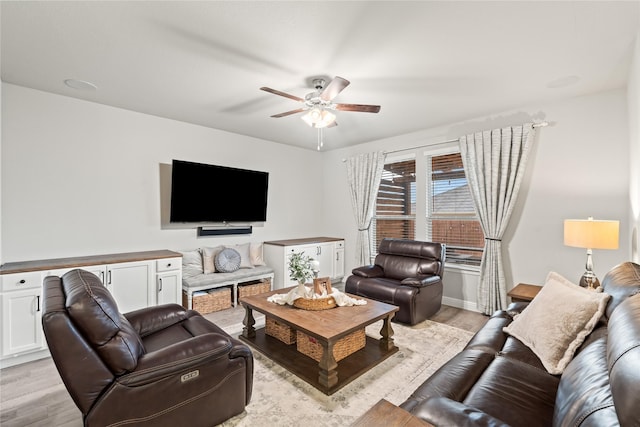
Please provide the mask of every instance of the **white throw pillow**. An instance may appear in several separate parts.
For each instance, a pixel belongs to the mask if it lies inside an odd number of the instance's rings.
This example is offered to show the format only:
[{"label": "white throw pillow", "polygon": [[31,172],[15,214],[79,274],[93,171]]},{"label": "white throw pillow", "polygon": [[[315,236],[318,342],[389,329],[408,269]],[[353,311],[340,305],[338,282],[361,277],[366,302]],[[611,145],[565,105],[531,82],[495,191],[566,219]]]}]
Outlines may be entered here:
[{"label": "white throw pillow", "polygon": [[561,374],[573,357],[574,353],[593,329],[603,314],[610,296],[605,293],[591,291],[574,284],[557,273],[550,272],[542,289],[526,308],[516,316],[511,324],[503,328],[503,331],[518,339],[528,347],[537,355],[548,372],[555,375]]},{"label": "white throw pillow", "polygon": [[182,255],[182,262],[183,274],[190,275],[203,274],[203,262],[202,255],[199,249],[195,250],[183,251],[179,251]]},{"label": "white throw pillow", "polygon": [[202,254],[203,268],[204,274],[210,274],[216,272],[214,261],[216,255],[225,248],[222,246],[215,247],[206,247],[202,248]]},{"label": "white throw pillow", "polygon": [[250,243],[250,256],[251,262],[253,266],[265,266],[266,264],[263,257],[263,243],[262,242],[258,243]]},{"label": "white throw pillow", "polygon": [[236,250],[240,255],[241,259],[240,268],[253,268],[253,265],[251,261],[250,248],[250,242],[245,244],[231,245],[227,245],[226,247]]}]

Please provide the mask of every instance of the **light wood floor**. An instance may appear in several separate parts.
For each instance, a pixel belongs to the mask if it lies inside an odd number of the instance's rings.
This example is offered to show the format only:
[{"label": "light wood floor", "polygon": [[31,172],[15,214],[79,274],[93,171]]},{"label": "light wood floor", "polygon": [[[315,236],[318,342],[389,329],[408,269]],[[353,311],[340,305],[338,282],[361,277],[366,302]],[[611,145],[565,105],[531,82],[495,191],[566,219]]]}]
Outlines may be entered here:
[{"label": "light wood floor", "polygon": [[[43,427],[82,427],[82,419],[80,413],[69,396],[50,357],[21,365],[0,370],[0,427],[22,427],[26,426]],[[440,311],[430,320],[473,332],[478,331],[486,322],[488,318],[482,314],[443,305]],[[207,318],[223,328],[239,325],[244,317],[244,309],[239,307],[229,309],[206,315]],[[254,312],[256,321],[260,321],[259,313]]]}]

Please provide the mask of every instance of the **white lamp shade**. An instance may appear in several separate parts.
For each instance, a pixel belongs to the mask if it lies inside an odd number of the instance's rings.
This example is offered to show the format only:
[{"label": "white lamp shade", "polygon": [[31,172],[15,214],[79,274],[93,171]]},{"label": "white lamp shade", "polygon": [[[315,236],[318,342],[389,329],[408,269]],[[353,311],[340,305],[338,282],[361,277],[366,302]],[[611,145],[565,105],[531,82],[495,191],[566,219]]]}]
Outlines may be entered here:
[{"label": "white lamp shade", "polygon": [[568,246],[591,249],[618,249],[619,243],[619,221],[601,220],[597,220],[589,219],[585,220],[573,219],[564,220],[564,244]]}]

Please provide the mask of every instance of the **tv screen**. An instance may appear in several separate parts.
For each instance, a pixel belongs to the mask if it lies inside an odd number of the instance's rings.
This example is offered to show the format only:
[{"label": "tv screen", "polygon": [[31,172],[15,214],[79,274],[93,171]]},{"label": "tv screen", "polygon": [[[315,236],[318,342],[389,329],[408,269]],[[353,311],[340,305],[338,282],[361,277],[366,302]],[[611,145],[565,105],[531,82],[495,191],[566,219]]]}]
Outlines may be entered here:
[{"label": "tv screen", "polygon": [[268,184],[268,173],[264,172],[177,160],[172,160],[172,166],[170,222],[261,222],[266,221]]}]

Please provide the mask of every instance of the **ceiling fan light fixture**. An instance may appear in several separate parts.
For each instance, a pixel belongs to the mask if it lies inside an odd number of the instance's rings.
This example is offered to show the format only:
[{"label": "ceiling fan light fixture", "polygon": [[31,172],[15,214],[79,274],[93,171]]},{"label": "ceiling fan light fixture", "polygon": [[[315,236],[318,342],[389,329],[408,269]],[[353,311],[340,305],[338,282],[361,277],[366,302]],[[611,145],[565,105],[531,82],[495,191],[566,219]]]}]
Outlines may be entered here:
[{"label": "ceiling fan light fixture", "polygon": [[314,107],[300,118],[311,127],[319,128],[323,128],[328,126],[334,122],[336,118],[335,114],[323,109],[318,107]]}]

